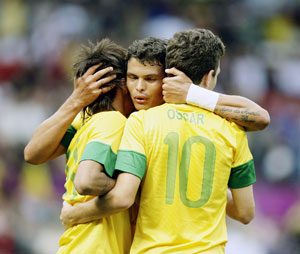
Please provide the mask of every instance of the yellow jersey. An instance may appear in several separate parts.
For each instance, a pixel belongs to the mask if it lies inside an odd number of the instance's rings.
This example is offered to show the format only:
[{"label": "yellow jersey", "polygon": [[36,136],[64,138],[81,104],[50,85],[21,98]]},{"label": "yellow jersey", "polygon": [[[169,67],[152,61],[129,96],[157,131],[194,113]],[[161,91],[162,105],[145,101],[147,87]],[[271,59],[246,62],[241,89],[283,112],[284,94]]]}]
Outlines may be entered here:
[{"label": "yellow jersey", "polygon": [[[66,179],[65,187],[66,192],[63,196],[64,200],[73,205],[87,201],[95,197],[88,195],[81,195],[77,193],[73,183],[79,163],[84,160],[92,160],[102,164],[106,172],[109,176],[113,175],[118,148],[120,143],[126,119],[119,111],[110,111],[98,113],[88,118],[84,125],[80,124],[77,117],[73,122],[78,122],[74,136],[69,143],[67,152]],[[68,229],[62,236],[59,243],[60,247],[57,253],[61,254],[103,253],[107,254],[124,253],[129,253],[129,251],[132,239],[131,234],[131,229],[128,210],[120,213],[95,221],[89,223],[76,225]]]},{"label": "yellow jersey", "polygon": [[188,105],[164,104],[146,111],[142,110],[131,115],[127,121],[118,154],[116,165],[116,170],[130,173],[142,178],[140,204],[134,238],[130,253],[204,253],[215,254],[224,253],[227,237],[225,217],[226,213],[227,188],[239,188],[248,186],[255,182],[255,175],[253,158],[248,146],[246,134],[242,128],[206,110]]}]

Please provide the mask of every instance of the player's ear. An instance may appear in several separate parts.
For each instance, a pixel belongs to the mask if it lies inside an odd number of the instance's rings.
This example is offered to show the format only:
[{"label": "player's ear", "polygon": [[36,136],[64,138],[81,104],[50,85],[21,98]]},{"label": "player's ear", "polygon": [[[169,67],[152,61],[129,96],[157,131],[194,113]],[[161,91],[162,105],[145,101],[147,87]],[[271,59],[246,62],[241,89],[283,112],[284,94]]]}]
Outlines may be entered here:
[{"label": "player's ear", "polygon": [[204,75],[202,79],[201,86],[205,88],[209,88],[212,81],[213,81],[214,77],[214,70],[210,70],[207,74]]}]

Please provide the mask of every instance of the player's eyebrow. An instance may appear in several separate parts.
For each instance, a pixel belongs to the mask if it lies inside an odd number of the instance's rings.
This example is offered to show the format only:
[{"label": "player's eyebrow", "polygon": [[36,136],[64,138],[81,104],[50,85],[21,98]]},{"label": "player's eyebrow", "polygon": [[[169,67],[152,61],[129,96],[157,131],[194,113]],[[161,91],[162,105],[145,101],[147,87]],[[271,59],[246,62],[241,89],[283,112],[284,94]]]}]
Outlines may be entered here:
[{"label": "player's eyebrow", "polygon": [[[142,75],[140,76],[145,77],[158,77],[161,75],[159,74],[154,73],[152,74],[151,72],[150,74]],[[126,75],[129,76],[127,75],[139,76],[137,74],[129,72],[128,71]]]},{"label": "player's eyebrow", "polygon": [[148,74],[143,77],[159,77],[161,75],[157,74]]},{"label": "player's eyebrow", "polygon": [[127,72],[126,75],[132,75],[136,76],[136,74],[129,72]]}]

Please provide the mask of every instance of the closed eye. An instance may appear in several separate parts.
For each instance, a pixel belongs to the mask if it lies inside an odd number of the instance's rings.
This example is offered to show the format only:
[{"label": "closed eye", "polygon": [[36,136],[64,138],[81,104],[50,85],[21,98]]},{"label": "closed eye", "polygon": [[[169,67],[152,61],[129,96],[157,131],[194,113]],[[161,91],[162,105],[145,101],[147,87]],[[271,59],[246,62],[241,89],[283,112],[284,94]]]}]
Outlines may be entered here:
[{"label": "closed eye", "polygon": [[145,77],[145,80],[150,82],[155,81],[157,81],[159,78],[155,76],[149,76]]},{"label": "closed eye", "polygon": [[138,77],[134,75],[127,75],[127,78],[133,80],[137,79]]}]

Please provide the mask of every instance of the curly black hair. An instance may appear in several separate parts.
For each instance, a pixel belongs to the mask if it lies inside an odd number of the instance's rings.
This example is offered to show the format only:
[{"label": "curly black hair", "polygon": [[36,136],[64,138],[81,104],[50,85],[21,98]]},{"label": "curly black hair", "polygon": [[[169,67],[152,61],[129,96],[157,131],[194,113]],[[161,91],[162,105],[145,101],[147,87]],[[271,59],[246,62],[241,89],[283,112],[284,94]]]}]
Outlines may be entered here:
[{"label": "curly black hair", "polygon": [[137,58],[142,64],[147,63],[153,65],[161,65],[164,69],[165,65],[165,61],[167,44],[167,40],[153,37],[149,37],[141,40],[135,40],[128,48],[128,52],[126,58],[126,70],[127,68],[127,63],[130,59],[131,58]]}]

